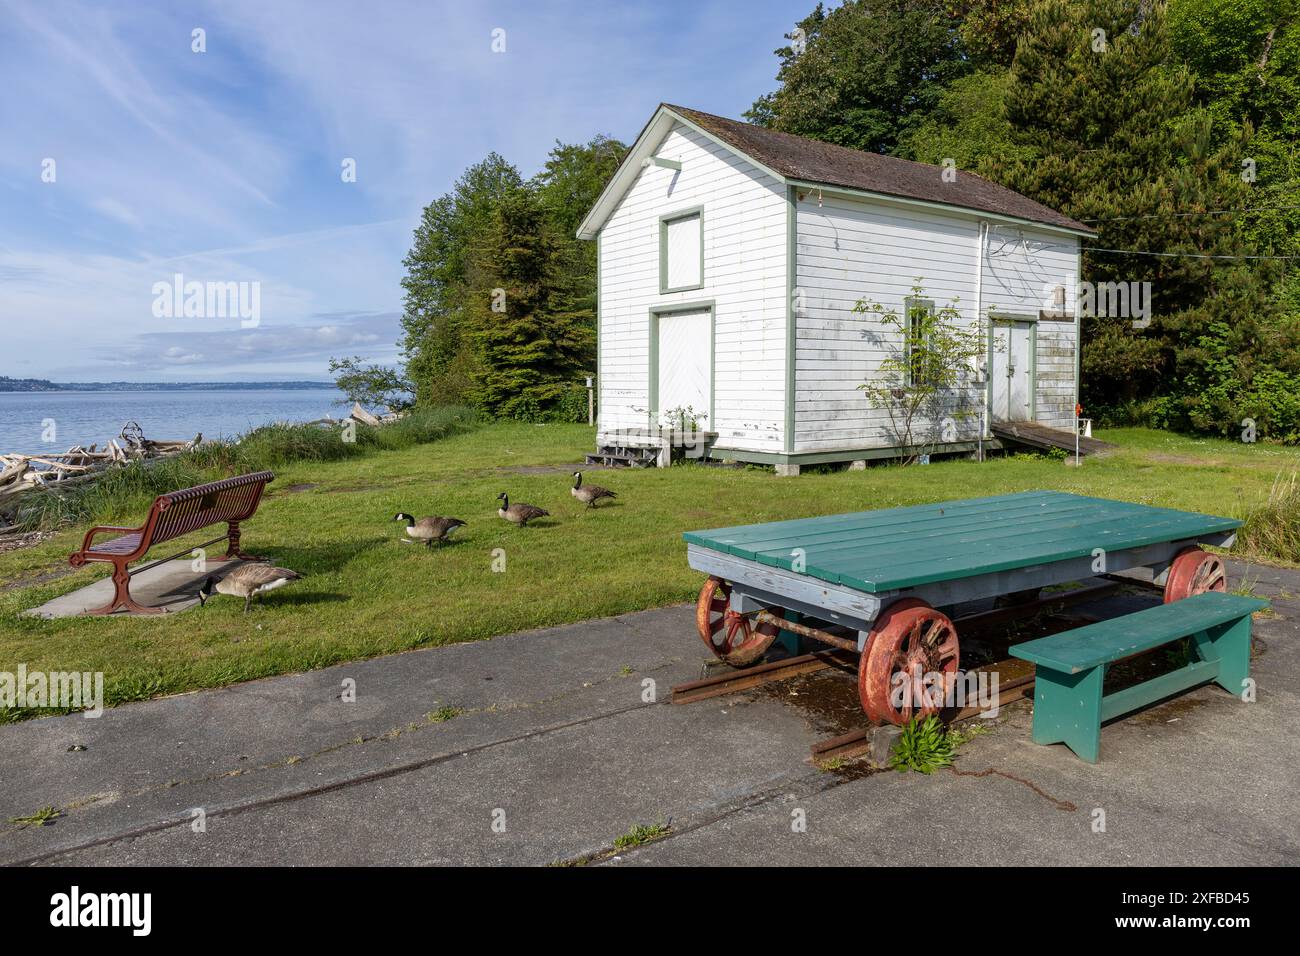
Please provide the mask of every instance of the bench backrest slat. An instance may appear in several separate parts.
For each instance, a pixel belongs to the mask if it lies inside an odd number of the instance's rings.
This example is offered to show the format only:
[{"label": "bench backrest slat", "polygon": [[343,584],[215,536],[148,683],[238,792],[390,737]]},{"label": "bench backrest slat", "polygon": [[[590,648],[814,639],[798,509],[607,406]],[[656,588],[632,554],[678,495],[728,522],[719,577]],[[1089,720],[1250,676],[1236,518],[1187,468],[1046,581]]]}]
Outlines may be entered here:
[{"label": "bench backrest slat", "polygon": [[266,471],[212,482],[160,496],[154,502],[145,530],[145,538],[154,543],[161,543],[182,536],[211,524],[245,520],[255,511],[266,483],[273,479],[273,473]]},{"label": "bench backrest slat", "polygon": [[1077,673],[1111,661],[1152,649],[1179,637],[1186,636],[1236,620],[1269,606],[1265,600],[1218,592],[1206,592],[1109,620],[1015,645],[1010,648],[1010,655],[1066,673]]}]

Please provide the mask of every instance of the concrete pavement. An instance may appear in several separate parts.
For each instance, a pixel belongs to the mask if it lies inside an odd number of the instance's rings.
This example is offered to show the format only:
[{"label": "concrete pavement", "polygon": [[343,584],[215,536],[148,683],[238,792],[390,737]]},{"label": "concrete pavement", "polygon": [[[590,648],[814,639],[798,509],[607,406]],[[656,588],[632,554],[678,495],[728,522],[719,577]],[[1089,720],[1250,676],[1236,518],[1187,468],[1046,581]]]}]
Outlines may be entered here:
[{"label": "concrete pavement", "polygon": [[[1084,764],[1063,748],[1032,745],[1028,704],[1005,709],[993,732],[965,744],[955,769],[930,776],[869,771],[859,764],[828,772],[809,763],[809,745],[856,722],[852,681],[829,672],[685,706],[667,704],[671,684],[698,678],[708,655],[693,632],[693,608],[677,607],[406,654],[116,708],[93,720],[74,715],[0,727],[0,819],[55,806],[64,814],[46,827],[0,825],[0,862],[62,864],[547,864],[572,861],[608,864],[1248,864],[1300,862],[1300,827],[1288,805],[1300,781],[1300,745],[1291,729],[1300,690],[1300,572],[1254,567],[1246,573],[1258,593],[1274,600],[1274,614],[1256,621],[1258,702],[1250,704],[1207,686],[1106,726],[1099,765]],[[614,841],[637,826],[666,826],[667,838],[615,853]],[[1110,615],[1143,596],[1106,599],[1090,611]]]}]

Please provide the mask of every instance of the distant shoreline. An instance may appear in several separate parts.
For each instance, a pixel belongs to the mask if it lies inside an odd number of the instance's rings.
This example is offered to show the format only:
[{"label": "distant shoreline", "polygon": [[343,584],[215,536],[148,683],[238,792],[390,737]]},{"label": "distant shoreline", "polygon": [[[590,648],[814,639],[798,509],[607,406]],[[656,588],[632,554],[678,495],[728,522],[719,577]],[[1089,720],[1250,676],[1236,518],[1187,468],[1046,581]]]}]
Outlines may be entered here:
[{"label": "distant shoreline", "polygon": [[282,390],[315,390],[336,388],[334,382],[324,381],[240,382],[87,382],[61,383],[40,379],[16,379],[0,376],[0,393],[25,392],[102,392],[107,391],[134,392],[141,391]]}]

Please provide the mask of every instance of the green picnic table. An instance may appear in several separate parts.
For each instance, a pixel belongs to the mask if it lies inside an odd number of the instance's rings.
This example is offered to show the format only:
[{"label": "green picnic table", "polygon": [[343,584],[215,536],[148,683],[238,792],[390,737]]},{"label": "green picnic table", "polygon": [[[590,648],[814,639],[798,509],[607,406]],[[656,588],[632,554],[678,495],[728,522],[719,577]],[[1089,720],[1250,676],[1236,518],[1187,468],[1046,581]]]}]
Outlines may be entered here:
[{"label": "green picnic table", "polygon": [[[708,575],[696,606],[700,635],[716,656],[738,667],[755,662],[785,628],[842,647],[845,633],[856,632],[855,648],[860,655],[859,689],[864,709],[872,718],[902,723],[912,712],[889,698],[900,673],[957,673],[959,652],[956,630],[941,608],[985,598],[1027,593],[1101,574],[1148,567],[1156,584],[1164,584],[1166,602],[1225,587],[1225,564],[1200,545],[1229,546],[1240,523],[1236,519],[1051,491],[1029,492],[688,532],[684,534],[690,566]],[[834,631],[791,623],[796,616],[829,624]]]}]

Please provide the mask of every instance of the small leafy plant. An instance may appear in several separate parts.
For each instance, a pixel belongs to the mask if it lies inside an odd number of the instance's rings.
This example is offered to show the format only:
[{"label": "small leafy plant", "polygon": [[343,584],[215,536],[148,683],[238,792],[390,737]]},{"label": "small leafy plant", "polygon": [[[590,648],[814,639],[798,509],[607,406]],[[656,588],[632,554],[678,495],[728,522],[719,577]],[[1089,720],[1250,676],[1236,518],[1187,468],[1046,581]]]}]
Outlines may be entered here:
[{"label": "small leafy plant", "polygon": [[706,421],[708,417],[706,413],[698,411],[689,405],[672,408],[663,413],[663,426],[685,432],[693,432],[700,429],[702,421]]},{"label": "small leafy plant", "polygon": [[922,719],[915,717],[904,726],[900,737],[892,748],[889,763],[890,767],[901,772],[910,770],[928,774],[952,764],[955,751],[961,740],[955,739],[934,714]]},{"label": "small leafy plant", "polygon": [[46,806],[27,816],[9,818],[9,823],[22,827],[31,826],[43,826],[47,825],[57,818],[63,815],[62,811],[52,806]]},{"label": "small leafy plant", "polygon": [[657,824],[649,826],[639,824],[634,826],[625,834],[618,837],[614,840],[614,846],[616,850],[624,850],[640,846],[665,836],[668,831],[668,826],[661,824]]}]

